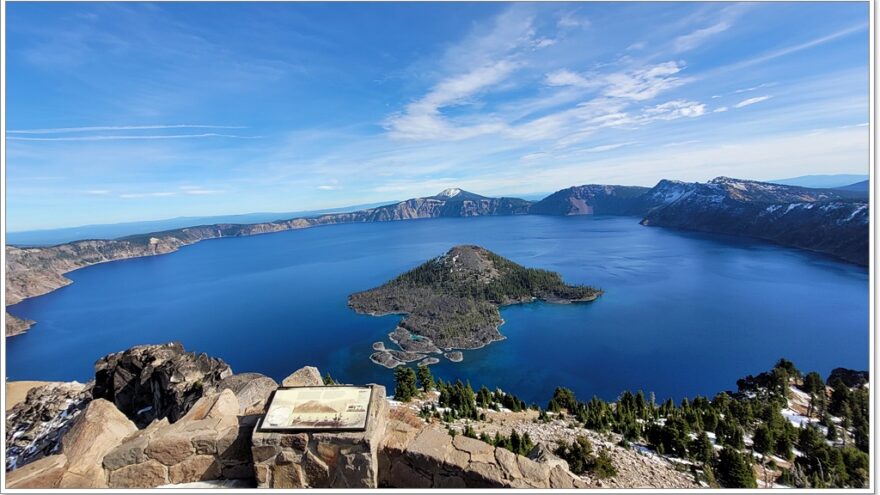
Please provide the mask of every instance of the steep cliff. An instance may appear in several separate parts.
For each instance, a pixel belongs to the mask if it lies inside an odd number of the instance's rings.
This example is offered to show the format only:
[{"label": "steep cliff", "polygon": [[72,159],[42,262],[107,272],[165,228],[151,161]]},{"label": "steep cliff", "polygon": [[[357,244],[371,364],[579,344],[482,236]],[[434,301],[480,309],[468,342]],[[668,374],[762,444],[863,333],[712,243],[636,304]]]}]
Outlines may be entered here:
[{"label": "steep cliff", "polygon": [[869,213],[868,202],[858,193],[834,189],[813,189],[718,177],[708,183],[686,183],[671,181],[662,181],[645,195],[655,206],[649,210],[642,221],[643,225],[668,227],[745,236],[768,240],[784,245],[828,254],[861,265],[868,265],[868,233]]}]

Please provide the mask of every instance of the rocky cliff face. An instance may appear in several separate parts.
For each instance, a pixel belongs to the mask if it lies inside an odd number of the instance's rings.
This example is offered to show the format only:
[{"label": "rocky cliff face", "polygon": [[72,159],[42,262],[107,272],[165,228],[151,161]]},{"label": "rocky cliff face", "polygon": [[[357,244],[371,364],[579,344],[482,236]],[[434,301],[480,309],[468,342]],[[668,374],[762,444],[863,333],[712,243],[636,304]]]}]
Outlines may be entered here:
[{"label": "rocky cliff face", "polygon": [[707,183],[684,183],[664,180],[646,194],[655,206],[649,210],[642,221],[643,225],[668,227],[745,236],[768,240],[784,245],[825,253],[862,265],[868,265],[868,203],[851,192],[832,189],[812,189],[719,177]]}]

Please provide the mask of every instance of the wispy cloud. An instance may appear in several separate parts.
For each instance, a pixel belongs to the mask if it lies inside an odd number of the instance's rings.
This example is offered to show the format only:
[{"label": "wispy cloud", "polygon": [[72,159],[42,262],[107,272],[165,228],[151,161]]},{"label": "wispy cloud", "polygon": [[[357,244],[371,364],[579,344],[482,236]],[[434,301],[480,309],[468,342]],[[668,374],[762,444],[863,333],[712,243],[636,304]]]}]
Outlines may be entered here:
[{"label": "wispy cloud", "polygon": [[158,192],[132,193],[124,193],[119,195],[120,198],[127,199],[135,199],[155,197],[167,197],[176,195],[174,192],[164,191],[160,191]]},{"label": "wispy cloud", "polygon": [[869,25],[865,23],[860,23],[824,36],[819,37],[799,44],[785,47],[764,53],[764,54],[729,65],[719,69],[725,71],[736,71],[781,57],[804,50],[825,44],[838,39],[858,32],[862,32],[868,29]]},{"label": "wispy cloud", "polygon": [[635,142],[626,142],[622,143],[618,143],[596,146],[582,150],[589,153],[595,153],[609,151],[636,144]]},{"label": "wispy cloud", "polygon": [[742,93],[756,91],[756,90],[768,87],[772,87],[776,85],[776,83],[763,83],[758,85],[750,87],[738,89],[732,92],[735,94],[740,94]]},{"label": "wispy cloud", "polygon": [[724,106],[720,106],[722,107],[718,107],[713,110],[713,113],[719,113],[726,112],[728,109],[728,107]]},{"label": "wispy cloud", "polygon": [[675,40],[675,49],[680,52],[691,50],[701,45],[706,41],[715,35],[728,30],[732,26],[726,21],[722,21],[704,28],[698,29],[688,34],[680,36]]},{"label": "wispy cloud", "polygon": [[200,134],[170,135],[102,135],[86,136],[64,137],[36,137],[8,136],[7,140],[26,141],[104,141],[127,140],[155,140],[178,139],[217,138],[248,139],[257,139],[261,136],[249,136],[225,134],[213,133],[204,133]]},{"label": "wispy cloud", "polygon": [[225,192],[224,190],[216,189],[206,189],[201,186],[180,186],[179,190],[181,190],[183,194],[196,196],[209,195],[221,194]]},{"label": "wispy cloud", "polygon": [[10,134],[46,134],[69,133],[86,132],[109,131],[146,130],[171,129],[194,128],[219,129],[245,129],[245,126],[207,125],[185,124],[174,124],[172,125],[136,125],[114,126],[97,126],[75,127],[36,129],[12,130],[6,130]]},{"label": "wispy cloud", "polygon": [[740,108],[752,105],[758,103],[762,102],[771,98],[771,96],[765,96],[762,96],[745,99],[734,105],[734,108]]},{"label": "wispy cloud", "polygon": [[407,139],[436,139],[441,138],[454,140],[467,138],[500,130],[500,125],[488,123],[470,126],[453,126],[441,115],[441,110],[447,107],[465,103],[467,99],[503,80],[517,68],[517,64],[508,60],[502,60],[441,81],[423,98],[408,105],[403,113],[393,115],[384,123],[392,137]]}]

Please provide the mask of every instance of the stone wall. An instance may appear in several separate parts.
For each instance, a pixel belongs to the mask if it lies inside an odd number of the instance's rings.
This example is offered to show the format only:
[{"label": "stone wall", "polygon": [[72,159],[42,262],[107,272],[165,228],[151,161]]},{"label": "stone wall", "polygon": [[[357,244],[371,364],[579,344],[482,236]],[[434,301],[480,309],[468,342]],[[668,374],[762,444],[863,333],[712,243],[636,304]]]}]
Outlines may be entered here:
[{"label": "stone wall", "polygon": [[218,479],[252,478],[253,474],[250,452],[250,433],[257,416],[238,416],[239,404],[233,392],[227,388],[219,394],[201,399],[177,422],[170,424],[167,419],[157,421],[125,439],[123,443],[108,453],[103,460],[108,486],[112,488],[150,488],[167,484],[175,484]]}]

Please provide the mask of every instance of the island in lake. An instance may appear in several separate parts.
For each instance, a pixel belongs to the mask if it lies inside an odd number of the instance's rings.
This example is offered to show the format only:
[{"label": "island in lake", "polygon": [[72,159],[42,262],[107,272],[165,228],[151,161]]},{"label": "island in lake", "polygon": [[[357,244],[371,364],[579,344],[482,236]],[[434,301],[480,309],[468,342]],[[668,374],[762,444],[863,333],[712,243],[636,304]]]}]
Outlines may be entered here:
[{"label": "island in lake", "polygon": [[383,342],[374,343],[371,360],[390,369],[408,362],[419,361],[420,366],[439,362],[429,354],[442,354],[453,362],[462,361],[462,353],[453,349],[476,349],[503,338],[498,328],[503,322],[498,310],[502,306],[542,300],[553,303],[587,302],[596,299],[603,292],[593,287],[565,284],[558,273],[524,267],[478,246],[465,245],[454,247],[445,254],[421,265],[376,288],[350,295],[348,305],[357,312],[377,316],[391,314],[406,315],[389,337],[400,349],[388,349]]}]

